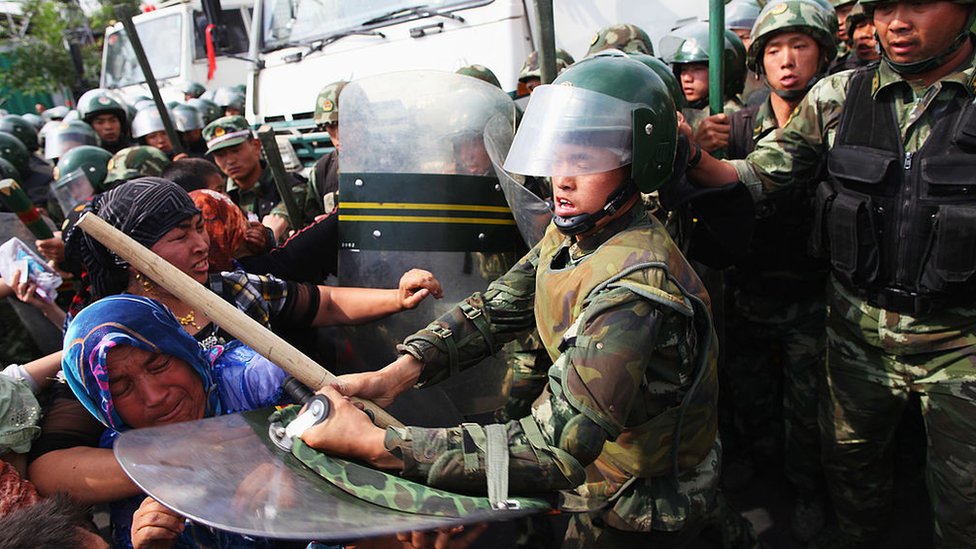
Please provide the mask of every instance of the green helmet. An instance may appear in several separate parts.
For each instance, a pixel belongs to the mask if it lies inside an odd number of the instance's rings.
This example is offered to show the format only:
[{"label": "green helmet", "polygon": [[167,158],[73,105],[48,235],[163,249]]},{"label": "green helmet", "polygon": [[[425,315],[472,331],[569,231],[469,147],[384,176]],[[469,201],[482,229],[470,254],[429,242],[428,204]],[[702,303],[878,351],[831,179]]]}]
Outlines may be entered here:
[{"label": "green helmet", "polygon": [[840,8],[857,2],[857,0],[829,0],[829,3],[835,10]]},{"label": "green helmet", "polygon": [[[579,173],[599,173],[631,164],[631,177],[642,192],[652,192],[667,182],[672,173],[677,140],[677,113],[667,86],[648,66],[628,56],[606,52],[585,59],[569,68],[550,85],[536,88],[516,135],[505,163],[505,169],[514,173],[537,176],[575,175]],[[573,145],[591,146],[613,152],[583,167],[573,163],[562,163],[556,153],[559,148]]]},{"label": "green helmet", "polygon": [[502,87],[496,75],[489,69],[483,65],[478,64],[474,64],[459,68],[455,73],[463,75],[473,77],[493,85],[500,89]]},{"label": "green helmet", "polygon": [[203,117],[205,125],[223,116],[223,112],[217,104],[210,100],[201,98],[186,100],[186,104],[197,109]]},{"label": "green helmet", "polygon": [[90,124],[97,115],[106,114],[111,114],[117,117],[122,126],[122,132],[125,133],[128,121],[127,108],[115,98],[109,94],[108,90],[97,88],[88,91],[82,95],[78,102],[78,108],[80,112],[81,119]]},{"label": "green helmet", "polygon": [[115,186],[120,183],[137,177],[148,176],[160,176],[164,170],[171,162],[163,152],[153,147],[147,146],[135,146],[123,149],[116,153],[109,161],[107,165],[107,174],[104,181],[106,190]]},{"label": "green helmet", "polygon": [[615,49],[629,53],[643,53],[649,55],[654,55],[652,42],[646,32],[638,26],[631,24],[615,24],[603,28],[596,32],[591,41],[587,55],[591,55],[607,49]]},{"label": "green helmet", "polygon": [[[709,24],[704,22],[694,22],[675,30],[674,34],[665,38],[661,43],[669,45],[661,48],[667,51],[665,59],[674,69],[677,76],[681,71],[679,65],[695,63],[707,63],[709,56]],[[724,95],[733,96],[742,92],[745,83],[746,71],[746,49],[740,38],[731,30],[725,29],[725,44],[724,48],[725,60],[725,84]]]},{"label": "green helmet", "polygon": [[313,120],[316,125],[322,127],[328,124],[338,123],[339,119],[339,97],[342,90],[349,82],[341,80],[329,84],[322,88],[316,99]]},{"label": "green helmet", "polygon": [[103,186],[108,172],[108,165],[114,155],[99,147],[84,145],[73,148],[64,154],[59,160],[53,174],[55,180],[59,180],[64,176],[79,170],[84,174],[97,193],[105,190]]},{"label": "green helmet", "polygon": [[213,100],[223,112],[229,108],[233,108],[243,113],[245,106],[245,95],[236,87],[223,87],[217,89],[214,94]]},{"label": "green helmet", "polygon": [[766,45],[773,36],[785,32],[798,32],[810,35],[819,45],[821,56],[820,73],[824,72],[837,53],[836,43],[834,38],[837,28],[836,12],[821,9],[819,5],[808,0],[777,0],[768,4],[761,12],[753,29],[752,40],[748,53],[748,67],[757,74],[763,74],[762,58]]},{"label": "green helmet", "polygon": [[21,178],[21,175],[14,165],[0,156],[0,179],[13,179],[18,182]]},{"label": "green helmet", "polygon": [[51,160],[59,158],[74,147],[85,145],[99,145],[99,138],[91,126],[79,120],[63,122],[45,134],[45,158]]},{"label": "green helmet", "polygon": [[39,147],[37,135],[37,131],[32,124],[20,116],[9,114],[0,118],[0,131],[6,132],[11,134],[18,138],[27,148],[31,152],[38,150]]},{"label": "green helmet", "polygon": [[682,109],[685,105],[685,97],[680,83],[669,66],[658,58],[649,55],[637,53],[630,54],[630,56],[646,65],[650,68],[660,77],[667,87],[669,91],[677,109]]},{"label": "green helmet", "polygon": [[30,173],[29,162],[30,153],[21,141],[12,134],[0,131],[0,157],[10,163],[22,176],[26,176]]},{"label": "green helmet", "polygon": [[761,9],[759,5],[751,0],[733,0],[725,5],[725,23],[727,28],[732,29],[752,29]]},{"label": "green helmet", "polygon": [[[530,78],[541,78],[541,70],[537,51],[533,51],[528,56],[523,64],[518,79],[521,83]],[[567,52],[560,48],[556,48],[556,69],[557,75],[575,63],[574,58]]]},{"label": "green helmet", "polygon": [[202,85],[196,82],[192,81],[185,81],[181,87],[181,91],[184,95],[184,97],[195,98],[199,98],[202,94],[206,92],[206,88]]}]

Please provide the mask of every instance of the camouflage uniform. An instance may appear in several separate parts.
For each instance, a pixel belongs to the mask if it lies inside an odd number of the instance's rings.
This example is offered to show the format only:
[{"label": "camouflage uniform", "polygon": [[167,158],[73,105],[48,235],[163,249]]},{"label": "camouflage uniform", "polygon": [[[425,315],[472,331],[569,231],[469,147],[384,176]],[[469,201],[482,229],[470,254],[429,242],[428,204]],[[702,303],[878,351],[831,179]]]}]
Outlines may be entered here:
[{"label": "camouflage uniform", "polygon": [[[228,195],[241,210],[247,214],[253,214],[259,222],[267,215],[273,215],[284,218],[292,229],[304,226],[304,219],[293,223],[279,194],[271,171],[261,160],[261,175],[251,188],[244,190],[229,176],[226,181],[226,191]],[[210,155],[218,150],[237,146],[254,139],[247,121],[242,116],[224,116],[207,125],[203,130],[203,137],[207,142],[208,150],[206,154]],[[288,174],[291,191],[296,205],[300,208],[306,202],[307,182],[292,172]]]},{"label": "camouflage uniform", "polygon": [[[976,309],[970,299],[928,313],[912,315],[872,306],[858,291],[840,284],[836,270],[829,285],[827,331],[827,377],[820,410],[824,465],[832,499],[842,532],[863,541],[879,534],[891,496],[892,468],[889,443],[911,393],[920,393],[928,440],[927,483],[935,517],[936,538],[947,547],[969,546],[976,537],[976,443],[976,370],[972,358],[976,352]],[[741,181],[757,195],[819,180],[829,150],[834,147],[852,71],[833,75],[816,84],[795,111],[790,124],[762,139],[746,161],[732,161]],[[873,101],[890,100],[903,151],[915,155],[932,135],[933,127],[952,99],[973,97],[976,71],[972,57],[964,65],[924,90],[913,86],[886,64],[866,68],[873,80],[867,90]]]},{"label": "camouflage uniform", "polygon": [[587,53],[589,55],[608,49],[616,49],[630,53],[642,53],[648,55],[654,55],[652,42],[644,30],[635,25],[629,24],[616,24],[604,28],[596,32],[593,37]]},{"label": "camouflage uniform", "polygon": [[[720,451],[716,436],[715,338],[709,322],[707,294],[660,224],[648,218],[639,204],[625,216],[576,244],[550,226],[545,238],[508,273],[413,336],[399,348],[425,362],[418,384],[435,383],[497,351],[504,343],[536,326],[554,364],[549,371],[548,385],[528,416],[507,423],[511,484],[526,493],[561,490],[561,508],[586,514],[573,517],[567,537],[567,546],[591,545],[598,536],[603,540],[663,538],[680,544],[699,529],[706,514],[714,508]],[[454,428],[389,428],[386,447],[404,459],[403,476],[454,491],[483,491],[486,482],[484,427],[468,424]],[[679,445],[673,442],[678,416],[683,416]]]}]

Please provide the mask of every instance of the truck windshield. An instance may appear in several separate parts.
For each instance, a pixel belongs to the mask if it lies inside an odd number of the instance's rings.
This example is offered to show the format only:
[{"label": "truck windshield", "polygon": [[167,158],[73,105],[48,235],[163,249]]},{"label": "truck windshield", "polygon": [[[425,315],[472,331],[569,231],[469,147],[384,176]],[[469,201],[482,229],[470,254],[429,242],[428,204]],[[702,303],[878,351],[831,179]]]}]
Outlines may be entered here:
[{"label": "truck windshield", "polygon": [[[155,78],[160,80],[179,76],[181,54],[182,18],[180,12],[135,24]],[[103,87],[114,88],[140,83],[145,81],[132,47],[124,30],[120,28],[110,32],[106,38],[106,52],[103,70]]]},{"label": "truck windshield", "polygon": [[417,18],[455,9],[460,6],[487,3],[468,0],[437,0],[421,4],[416,0],[264,0],[263,50],[267,51],[291,45],[306,44],[331,36],[367,27],[371,29],[397,23],[409,18]]}]

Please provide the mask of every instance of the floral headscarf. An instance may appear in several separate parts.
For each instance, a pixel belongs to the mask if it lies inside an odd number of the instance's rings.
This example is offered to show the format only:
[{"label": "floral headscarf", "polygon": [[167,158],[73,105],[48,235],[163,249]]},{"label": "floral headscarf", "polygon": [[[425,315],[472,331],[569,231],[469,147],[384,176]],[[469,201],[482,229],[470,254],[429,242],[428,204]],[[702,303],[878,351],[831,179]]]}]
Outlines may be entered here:
[{"label": "floral headscarf", "polygon": [[187,333],[168,309],[153,299],[126,294],[105,297],[86,307],[72,321],[65,334],[62,368],[70,388],[88,411],[106,426],[117,431],[123,431],[129,428],[117,414],[109,387],[107,364],[108,350],[118,346],[131,346],[148,352],[169,355],[185,361],[200,377],[207,397],[206,417],[220,414],[220,405],[212,371],[210,358],[193,337]]},{"label": "floral headscarf", "polygon": [[247,220],[241,210],[228,196],[209,189],[199,189],[189,193],[196,207],[201,211],[205,229],[210,237],[209,265],[212,272],[232,270],[232,261],[235,251],[244,243],[248,224]]}]

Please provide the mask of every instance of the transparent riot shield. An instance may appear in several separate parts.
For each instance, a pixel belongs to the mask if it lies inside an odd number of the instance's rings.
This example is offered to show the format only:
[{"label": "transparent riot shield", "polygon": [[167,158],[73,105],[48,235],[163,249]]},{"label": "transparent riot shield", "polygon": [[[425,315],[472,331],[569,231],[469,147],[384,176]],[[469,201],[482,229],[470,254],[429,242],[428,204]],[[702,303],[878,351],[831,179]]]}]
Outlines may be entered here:
[{"label": "transparent riot shield", "polygon": [[61,177],[57,182],[52,185],[52,192],[58,203],[58,204],[66,218],[77,205],[83,203],[95,194],[93,187],[81,168]]},{"label": "transparent riot shield", "polygon": [[539,178],[530,178],[504,170],[503,165],[513,139],[513,130],[509,125],[501,123],[497,120],[490,123],[485,132],[485,145],[507,202],[511,209],[519,230],[527,246],[532,247],[542,238],[552,218],[552,212],[547,198],[551,198],[551,190],[546,182]]},{"label": "transparent riot shield", "polygon": [[411,513],[361,499],[325,480],[291,454],[274,446],[268,435],[268,418],[272,408],[194,421],[127,431],[120,436],[114,446],[115,457],[128,476],[145,492],[169,508],[194,521],[224,531],[266,538],[339,542],[409,531],[490,521],[507,520],[540,511],[538,507],[500,510],[476,511],[457,516]]},{"label": "transparent riot shield", "polygon": [[[514,126],[515,108],[510,98],[499,89],[476,79],[445,72],[411,71],[376,76],[352,82],[342,91],[339,214],[340,235],[339,280],[343,286],[395,287],[402,273],[415,266],[433,272],[445,288],[443,300],[428,299],[415,310],[364,326],[346,329],[347,350],[337,361],[344,371],[375,370],[396,358],[395,345],[474,292],[486,290],[487,284],[508,270],[525,250],[485,147],[484,132],[490,124]],[[499,409],[507,395],[507,354],[503,352],[431,389],[442,389],[463,415],[477,415]]]}]

